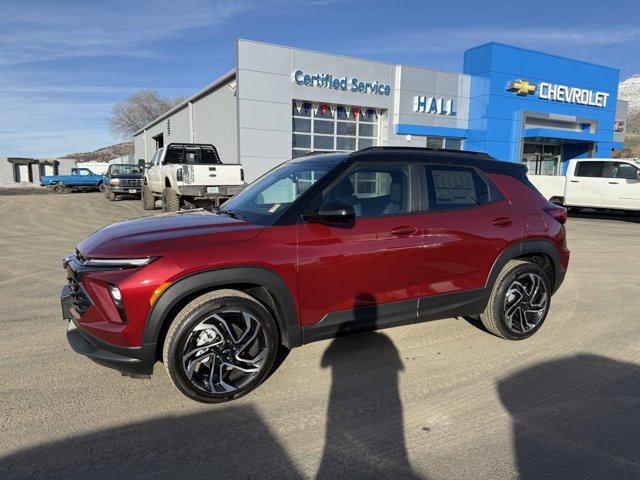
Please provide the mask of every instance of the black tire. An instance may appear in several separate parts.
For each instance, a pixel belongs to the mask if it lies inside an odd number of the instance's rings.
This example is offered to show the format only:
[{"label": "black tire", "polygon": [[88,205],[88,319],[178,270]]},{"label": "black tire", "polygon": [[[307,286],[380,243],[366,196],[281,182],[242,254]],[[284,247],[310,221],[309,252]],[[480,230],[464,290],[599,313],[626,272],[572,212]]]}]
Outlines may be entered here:
[{"label": "black tire", "polygon": [[152,192],[150,188],[147,184],[143,184],[141,191],[141,199],[142,205],[144,210],[154,210],[156,201],[155,197]]},{"label": "black tire", "polygon": [[[528,338],[539,330],[547,316],[549,309],[551,297],[551,290],[548,278],[542,269],[533,263],[520,260],[510,260],[498,275],[485,311],[479,317],[487,330],[497,336],[511,340],[520,340]],[[534,299],[526,299],[526,295],[521,296],[525,299],[520,301],[520,306],[516,305],[520,288],[515,285],[516,280],[522,287],[525,294],[530,283],[532,292],[536,281],[532,278],[539,278],[539,292],[537,296],[533,293]],[[542,292],[545,296],[546,301],[542,302]],[[535,309],[536,313],[532,315],[534,311],[529,309]],[[508,309],[513,313],[508,315]]]},{"label": "black tire", "polygon": [[166,187],[163,191],[162,196],[162,208],[164,212],[176,212],[180,210],[180,198],[170,187]]},{"label": "black tire", "polygon": [[[279,351],[279,339],[277,326],[269,311],[256,299],[240,291],[227,289],[207,293],[193,300],[182,309],[171,323],[163,347],[163,362],[171,380],[177,389],[191,399],[205,403],[220,403],[236,399],[245,395],[261,384],[271,373]],[[224,381],[232,382],[231,375],[235,372],[241,375],[247,375],[234,369],[225,369],[227,378],[220,382],[220,374],[211,384],[205,379],[210,378],[212,368],[203,361],[192,370],[192,380],[188,377],[187,368],[184,363],[185,351],[201,344],[193,343],[195,333],[193,329],[205,321],[209,322],[215,312],[218,317],[235,313],[235,311],[247,312],[256,322],[254,326],[259,332],[255,338],[260,337],[260,343],[266,350],[257,371],[250,376],[243,384],[233,391],[219,391],[219,387]],[[218,356],[213,358],[224,363],[221,351],[225,346],[224,342],[220,347],[212,346]],[[193,357],[204,358],[201,349]],[[216,375],[221,370],[212,363]],[[213,341],[218,337],[214,336]]]},{"label": "black tire", "polygon": [[111,201],[115,201],[117,197],[117,196],[113,191],[109,190],[107,196],[108,194],[108,199]]},{"label": "black tire", "polygon": [[59,194],[64,193],[64,185],[60,184],[56,184],[52,186],[52,189],[55,194]]}]

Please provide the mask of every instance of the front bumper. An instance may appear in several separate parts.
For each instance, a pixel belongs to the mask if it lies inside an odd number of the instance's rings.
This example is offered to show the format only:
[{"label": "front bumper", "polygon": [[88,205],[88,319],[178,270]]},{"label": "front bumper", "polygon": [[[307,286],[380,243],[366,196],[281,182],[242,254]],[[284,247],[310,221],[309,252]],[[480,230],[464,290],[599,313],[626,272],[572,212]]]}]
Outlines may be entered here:
[{"label": "front bumper", "polygon": [[245,189],[243,185],[218,186],[214,187],[208,186],[203,186],[183,185],[178,187],[179,193],[184,196],[206,198],[229,197],[233,196]]},{"label": "front bumper", "polygon": [[115,193],[133,195],[140,195],[141,191],[141,187],[137,186],[131,186],[131,187],[119,185],[112,185],[110,184],[108,188],[111,191]]},{"label": "front bumper", "polygon": [[60,297],[63,319],[69,321],[67,332],[67,340],[74,351],[89,358],[99,364],[120,371],[122,375],[138,378],[148,378],[153,372],[155,361],[155,345],[144,345],[140,347],[126,347],[109,344],[88,333],[76,324],[80,316],[74,304],[72,292],[68,284],[63,289]]}]

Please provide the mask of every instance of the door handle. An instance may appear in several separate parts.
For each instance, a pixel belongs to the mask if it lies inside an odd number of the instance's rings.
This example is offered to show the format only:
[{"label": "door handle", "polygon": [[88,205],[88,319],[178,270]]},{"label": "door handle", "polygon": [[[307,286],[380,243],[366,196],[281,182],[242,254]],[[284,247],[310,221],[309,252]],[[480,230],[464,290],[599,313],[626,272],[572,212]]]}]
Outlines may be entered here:
[{"label": "door handle", "polygon": [[618,182],[607,182],[612,185],[616,185],[620,183]]},{"label": "door handle", "polygon": [[417,230],[416,228],[408,226],[399,226],[401,227],[396,227],[391,229],[390,231],[391,235],[398,237],[409,236],[415,233]]},{"label": "door handle", "polygon": [[570,180],[571,183],[581,183],[577,180]]},{"label": "door handle", "polygon": [[492,221],[493,226],[506,227],[512,225],[514,222],[513,218],[507,217],[498,217]]}]

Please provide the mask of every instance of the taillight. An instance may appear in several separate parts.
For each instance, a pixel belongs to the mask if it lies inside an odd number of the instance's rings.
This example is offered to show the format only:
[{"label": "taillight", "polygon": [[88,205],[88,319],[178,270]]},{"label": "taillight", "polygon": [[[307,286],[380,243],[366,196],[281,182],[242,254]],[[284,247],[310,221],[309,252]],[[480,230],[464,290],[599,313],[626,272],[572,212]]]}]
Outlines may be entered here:
[{"label": "taillight", "polygon": [[550,205],[552,206],[545,207],[544,210],[547,214],[553,218],[561,224],[565,224],[567,220],[567,212],[566,208],[554,205]]},{"label": "taillight", "polygon": [[183,181],[183,172],[182,168],[178,168],[176,172],[176,180],[179,181]]}]

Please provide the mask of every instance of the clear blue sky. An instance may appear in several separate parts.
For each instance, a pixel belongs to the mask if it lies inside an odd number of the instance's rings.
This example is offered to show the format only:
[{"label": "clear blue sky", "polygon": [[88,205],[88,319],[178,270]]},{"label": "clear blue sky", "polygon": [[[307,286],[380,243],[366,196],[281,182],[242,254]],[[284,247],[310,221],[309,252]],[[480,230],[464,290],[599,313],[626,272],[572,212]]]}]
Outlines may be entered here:
[{"label": "clear blue sky", "polygon": [[0,155],[52,156],[79,151],[88,151],[115,142],[109,132],[107,118],[113,104],[140,89],[153,88],[170,97],[190,95],[234,66],[236,38],[244,38],[390,62],[461,71],[463,50],[488,41],[500,41],[620,68],[622,78],[640,71],[640,1],[557,1],[524,0],[502,1],[470,0],[411,1],[335,0],[296,1],[246,0],[203,1],[157,0],[128,1],[0,0]]}]

